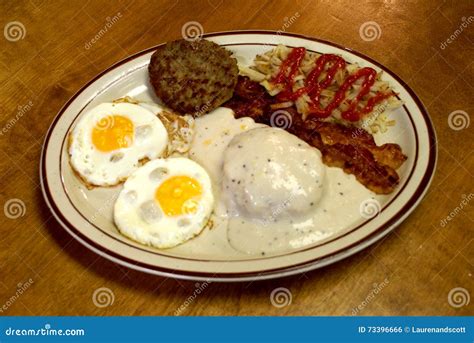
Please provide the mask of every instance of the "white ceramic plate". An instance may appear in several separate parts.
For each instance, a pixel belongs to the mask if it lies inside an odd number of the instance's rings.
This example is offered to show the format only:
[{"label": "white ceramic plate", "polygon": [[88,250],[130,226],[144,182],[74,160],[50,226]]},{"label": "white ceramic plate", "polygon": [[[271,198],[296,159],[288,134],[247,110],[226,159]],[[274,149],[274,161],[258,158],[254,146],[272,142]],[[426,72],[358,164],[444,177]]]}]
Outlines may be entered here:
[{"label": "white ceramic plate", "polygon": [[[378,142],[392,142],[400,145],[408,159],[399,170],[401,182],[393,193],[383,198],[382,208],[379,214],[373,218],[361,220],[319,244],[289,253],[272,256],[242,256],[225,249],[215,249],[207,254],[196,254],[186,249],[186,244],[174,249],[160,250],[140,245],[119,234],[112,221],[113,195],[119,191],[121,186],[104,189],[87,190],[73,174],[69,165],[65,142],[69,131],[85,111],[99,103],[112,100],[126,95],[143,100],[156,100],[148,82],[147,66],[155,46],[117,63],[98,75],[74,95],[61,110],[52,123],[45,140],[42,153],[40,171],[44,198],[55,217],[70,234],[87,247],[102,256],[127,267],[154,274],[193,280],[230,281],[258,280],[286,276],[322,267],[347,257],[365,248],[380,239],[403,221],[414,209],[420,201],[428,188],[435,169],[437,154],[435,134],[433,126],[423,105],[413,92],[400,78],[373,60],[361,54],[325,41],[294,34],[263,31],[233,31],[209,34],[204,37],[226,47],[234,52],[240,62],[250,64],[255,55],[270,49],[273,45],[302,46],[315,52],[341,54],[347,61],[385,71],[382,78],[387,80],[405,104],[393,115],[397,121],[396,125],[381,137],[376,137]],[[193,244],[209,244],[205,238],[198,237]]]}]

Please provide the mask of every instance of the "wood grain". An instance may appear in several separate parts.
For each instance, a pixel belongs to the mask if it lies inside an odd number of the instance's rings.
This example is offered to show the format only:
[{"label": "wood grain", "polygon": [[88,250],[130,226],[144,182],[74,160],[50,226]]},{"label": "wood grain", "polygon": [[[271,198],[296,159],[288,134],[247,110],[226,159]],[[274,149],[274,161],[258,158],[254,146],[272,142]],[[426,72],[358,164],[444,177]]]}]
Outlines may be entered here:
[{"label": "wood grain", "polygon": [[[474,74],[473,54],[474,24],[468,24],[458,33],[463,21],[472,20],[473,8],[471,1],[375,1],[358,3],[350,1],[231,1],[215,0],[171,1],[30,1],[2,1],[0,14],[2,26],[20,21],[24,37],[5,34],[0,40],[0,129],[1,205],[6,209],[13,199],[19,199],[20,213],[0,212],[0,310],[2,315],[174,315],[179,307],[186,303],[181,315],[351,315],[355,307],[361,305],[360,315],[474,315],[474,302],[456,309],[448,301],[448,294],[454,287],[462,287],[473,297],[474,249],[474,202],[461,205],[463,200],[472,198],[474,179],[473,125],[456,131],[450,127],[448,117],[453,111],[464,111],[465,120],[472,118]],[[260,29],[283,30],[319,37],[357,50],[374,58],[402,77],[418,94],[428,109],[436,127],[439,151],[437,172],[429,192],[416,211],[397,229],[382,241],[350,258],[320,270],[284,279],[261,282],[233,284],[211,284],[194,299],[190,300],[196,288],[195,283],[152,276],[123,268],[94,254],[72,239],[52,217],[41,196],[38,164],[43,138],[52,119],[68,98],[97,73],[124,57],[161,42],[180,38],[182,26],[189,21],[198,21],[206,32],[239,29]],[[292,304],[279,308],[271,305],[270,294],[276,287],[286,287],[292,294]],[[106,307],[97,307],[92,300],[94,291],[104,286],[113,292],[114,303]],[[358,29],[369,20],[380,26],[380,36],[371,41],[362,40]],[[91,42],[115,15],[120,19],[95,41]],[[383,288],[372,298],[374,286],[383,284]],[[440,222],[448,216],[452,217],[446,226]],[[299,18],[288,25],[290,19],[296,12]],[[18,296],[18,287],[28,288]],[[451,43],[441,46],[451,36]]]}]

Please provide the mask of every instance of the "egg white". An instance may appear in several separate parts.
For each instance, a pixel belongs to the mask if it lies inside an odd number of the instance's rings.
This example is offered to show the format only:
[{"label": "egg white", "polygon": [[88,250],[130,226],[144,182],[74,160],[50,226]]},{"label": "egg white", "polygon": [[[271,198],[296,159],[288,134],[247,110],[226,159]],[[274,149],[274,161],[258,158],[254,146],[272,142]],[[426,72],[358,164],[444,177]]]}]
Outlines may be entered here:
[{"label": "egg white", "polygon": [[[70,134],[69,148],[70,162],[73,168],[88,184],[98,186],[113,186],[123,181],[134,171],[138,168],[144,159],[156,159],[162,155],[168,144],[168,133],[159,118],[149,110],[135,104],[127,103],[102,103],[88,111],[80,120]],[[92,132],[97,123],[113,115],[118,115],[128,118],[134,125],[134,136],[133,143],[127,147],[108,152],[99,151],[92,142]]]},{"label": "egg white", "polygon": [[[140,243],[160,248],[169,248],[183,243],[199,234],[207,224],[214,206],[214,200],[210,178],[205,169],[195,162],[187,158],[175,157],[177,158],[157,159],[149,162],[135,171],[125,182],[114,206],[114,220],[119,231],[124,235]],[[173,176],[188,176],[199,182],[202,190],[196,213],[173,216],[167,216],[163,211],[155,198],[156,189],[167,179]],[[186,225],[181,224],[186,221]]]}]

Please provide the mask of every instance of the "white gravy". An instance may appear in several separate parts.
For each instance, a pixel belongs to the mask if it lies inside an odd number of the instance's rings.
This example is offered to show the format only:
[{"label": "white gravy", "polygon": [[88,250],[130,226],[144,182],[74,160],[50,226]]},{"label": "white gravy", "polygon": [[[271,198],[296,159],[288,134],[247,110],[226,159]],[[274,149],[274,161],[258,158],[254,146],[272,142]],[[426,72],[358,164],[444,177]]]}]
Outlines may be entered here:
[{"label": "white gravy", "polygon": [[[366,220],[361,214],[361,204],[368,203],[382,203],[383,196],[376,195],[358,182],[353,175],[346,174],[339,168],[326,167],[324,189],[322,197],[315,207],[308,214],[282,218],[274,213],[270,213],[264,218],[250,218],[233,214],[228,216],[226,203],[223,199],[222,192],[222,173],[224,154],[225,149],[234,136],[247,130],[265,125],[256,123],[250,118],[234,119],[232,110],[225,108],[219,108],[195,121],[195,134],[190,151],[189,157],[202,165],[208,172],[213,182],[216,203],[213,218],[214,227],[202,233],[211,241],[217,252],[229,248],[229,244],[238,252],[251,255],[272,255],[300,249],[307,246],[318,244],[330,237],[339,234],[352,227]],[[187,248],[200,254],[199,237],[185,244]],[[209,246],[202,247],[204,253],[209,253]]]}]

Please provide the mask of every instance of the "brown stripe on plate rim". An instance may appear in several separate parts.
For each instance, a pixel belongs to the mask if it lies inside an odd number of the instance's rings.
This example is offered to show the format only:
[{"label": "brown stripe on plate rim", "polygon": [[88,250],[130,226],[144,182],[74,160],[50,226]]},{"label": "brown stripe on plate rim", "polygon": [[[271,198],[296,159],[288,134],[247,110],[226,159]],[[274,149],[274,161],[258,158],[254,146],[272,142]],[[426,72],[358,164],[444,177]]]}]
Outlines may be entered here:
[{"label": "brown stripe on plate rim", "polygon": [[[115,253],[91,240],[81,233],[64,217],[59,209],[54,202],[49,190],[49,184],[47,178],[45,163],[47,150],[46,149],[52,130],[64,111],[81,92],[102,76],[121,65],[140,56],[155,50],[157,46],[150,48],[128,57],[106,69],[91,80],[78,91],[72,97],[63,107],[53,121],[48,131],[43,148],[41,160],[43,174],[45,175],[46,187],[43,185],[43,191],[49,202],[53,208],[52,209],[58,216],[62,218],[63,226],[67,227],[82,239],[88,244],[118,260],[123,260],[125,263],[164,273],[170,273],[177,277],[181,275],[215,277],[222,274],[222,278],[241,277],[252,275],[259,276],[280,273],[313,265],[317,266],[318,262],[339,256],[375,236],[383,233],[388,229],[398,220],[404,216],[399,213],[404,213],[416,203],[420,195],[425,192],[434,173],[434,167],[436,162],[437,156],[435,133],[433,126],[426,110],[420,100],[407,84],[387,68],[369,57],[350,49],[328,41],[296,34],[286,33],[282,33],[286,36],[302,38],[336,47],[352,53],[376,65],[393,77],[403,86],[415,101],[424,119],[428,130],[428,134],[430,141],[430,153],[428,166],[416,191],[399,212],[376,230],[362,239],[340,249],[320,257],[294,265],[277,268],[260,272],[255,271],[246,273],[224,273],[216,274],[179,270],[179,274],[173,274],[177,271],[163,267],[159,267],[136,261]],[[259,31],[251,30],[249,31],[237,31],[214,33],[204,35],[204,37],[211,37],[223,35],[258,34],[271,34],[275,36],[276,32],[270,31]],[[218,263],[227,263],[230,261],[222,261],[214,260]],[[177,257],[167,255],[163,255],[172,259]],[[319,246],[308,248],[313,250]],[[255,45],[260,43],[245,43]],[[340,257],[342,258],[350,256],[350,255]],[[254,259],[244,261],[254,261]]]},{"label": "brown stripe on plate rim", "polygon": [[[63,178],[61,178],[62,186],[65,193],[71,205],[81,217],[93,227],[109,237],[134,249],[160,256],[164,256],[183,260],[203,262],[228,262],[225,260],[214,260],[182,257],[163,253],[160,250],[137,245],[131,244],[127,238],[122,236],[117,237],[93,223],[78,209],[71,199],[66,186],[65,186]],[[233,260],[230,262],[239,262],[265,260],[289,255],[306,251],[320,247],[328,244],[344,237],[359,229],[377,217],[375,216],[368,219],[362,223],[350,229],[343,234],[335,235],[323,243],[307,247],[297,250],[265,257],[251,258],[239,260]],[[391,200],[380,210],[379,214],[381,213],[396,200],[405,188],[412,176],[416,166],[418,158],[419,143],[418,135],[410,113],[405,105],[403,105],[412,126],[415,136],[415,154],[414,163],[408,177],[404,182],[402,186]],[[66,131],[71,133],[71,128],[84,110],[93,99],[85,104],[74,118]],[[120,81],[124,78],[132,73],[145,67],[145,66],[131,70],[119,78],[110,83],[107,88]],[[237,44],[225,44],[222,46],[247,45],[264,45],[268,46],[273,44],[253,43],[241,43]],[[61,152],[60,161],[60,175],[63,175],[62,171],[63,161]],[[63,139],[61,147],[62,152],[67,139],[67,134]],[[105,89],[100,93],[96,94],[95,97],[101,94]],[[317,53],[322,53],[312,50],[308,50]]]}]

